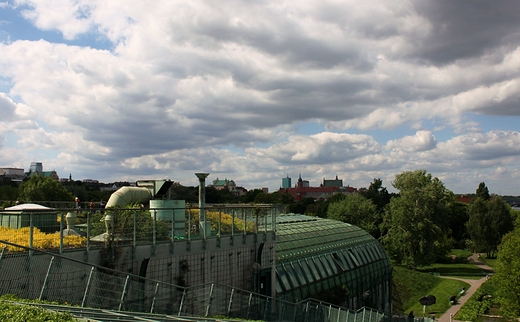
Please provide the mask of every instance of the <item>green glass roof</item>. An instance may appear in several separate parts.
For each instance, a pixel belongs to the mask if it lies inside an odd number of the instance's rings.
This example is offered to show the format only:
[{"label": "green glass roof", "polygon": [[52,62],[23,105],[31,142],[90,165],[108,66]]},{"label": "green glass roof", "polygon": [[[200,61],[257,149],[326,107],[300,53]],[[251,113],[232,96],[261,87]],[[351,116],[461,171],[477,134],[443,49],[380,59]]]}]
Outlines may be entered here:
[{"label": "green glass roof", "polygon": [[392,268],[388,257],[382,246],[378,241],[365,231],[356,226],[338,221],[301,215],[281,215],[276,217],[276,255],[277,259],[276,270],[276,292],[280,295],[296,301],[308,298],[336,286],[346,286],[349,291],[349,307],[356,309],[364,305],[370,305],[375,308],[384,311],[390,310],[391,286],[391,276]]},{"label": "green glass roof", "polygon": [[276,234],[277,238],[276,247],[276,255],[278,260],[281,261],[297,258],[306,258],[317,254],[328,253],[338,250],[352,247],[357,244],[370,243],[376,241],[371,235],[356,226],[338,221],[301,215],[282,215],[277,217]]}]

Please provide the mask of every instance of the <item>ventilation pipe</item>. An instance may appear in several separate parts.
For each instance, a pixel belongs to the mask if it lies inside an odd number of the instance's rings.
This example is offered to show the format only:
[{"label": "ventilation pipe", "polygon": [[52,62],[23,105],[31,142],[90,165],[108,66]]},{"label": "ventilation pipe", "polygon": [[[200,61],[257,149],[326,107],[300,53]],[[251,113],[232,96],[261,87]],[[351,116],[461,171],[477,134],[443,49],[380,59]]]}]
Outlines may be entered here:
[{"label": "ventilation pipe", "polygon": [[[148,188],[142,187],[130,187],[126,186],[119,189],[111,195],[105,207],[105,208],[114,207],[119,208],[123,208],[133,203],[143,203],[149,201],[153,197],[152,193]],[[114,225],[114,212],[108,210],[106,212],[105,219],[106,233],[109,234]]]}]

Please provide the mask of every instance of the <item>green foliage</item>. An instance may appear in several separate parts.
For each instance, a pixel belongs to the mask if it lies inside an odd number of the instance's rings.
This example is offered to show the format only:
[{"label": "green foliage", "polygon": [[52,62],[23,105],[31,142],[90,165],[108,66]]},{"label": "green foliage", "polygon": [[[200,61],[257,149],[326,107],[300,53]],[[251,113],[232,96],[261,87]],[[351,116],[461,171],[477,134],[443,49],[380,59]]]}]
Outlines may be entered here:
[{"label": "green foliage", "polygon": [[475,321],[481,315],[486,313],[494,304],[494,298],[493,296],[496,291],[496,287],[493,278],[483,284],[464,305],[460,308],[459,312],[455,316],[455,320],[470,321]]},{"label": "green foliage", "polygon": [[12,303],[15,302],[22,302],[22,300],[10,295],[3,295],[0,299],[0,321],[26,322],[27,321],[36,322],[45,321],[60,322],[79,321],[69,313],[53,312],[40,307],[21,303]]},{"label": "green foliage", "polygon": [[[129,205],[128,209],[124,209],[118,210],[110,208],[105,209],[105,213],[113,215],[114,219],[114,225],[113,232],[115,236],[124,236],[129,237],[133,236],[134,226],[134,215],[136,225],[135,225],[137,240],[140,241],[151,241],[152,239],[154,226],[153,222],[153,218],[149,210],[140,209],[139,204]],[[91,236],[95,236],[106,232],[106,228],[104,219],[101,215],[97,214],[91,218],[92,226]],[[171,229],[171,223],[167,222],[157,221],[156,224],[156,240],[168,240]]]},{"label": "green foliage", "polygon": [[310,215],[314,215],[316,210],[315,201],[315,199],[311,197],[307,197],[302,199],[298,202],[290,205],[289,209],[291,213],[302,214]]},{"label": "green foliage", "polygon": [[[0,200],[13,200],[13,201],[18,199],[18,187],[16,183],[10,180],[12,179],[9,178],[4,176],[2,180],[0,182]],[[11,205],[6,205],[9,206]]]},{"label": "green foliage", "polygon": [[344,222],[360,227],[377,238],[379,233],[378,223],[380,222],[380,217],[375,206],[372,201],[359,194],[351,194],[344,199],[338,202],[331,203],[328,208],[327,214],[327,218]]},{"label": "green foliage", "polygon": [[469,219],[468,209],[468,205],[464,203],[453,200],[452,202],[448,203],[446,211],[447,211],[447,215],[449,228],[451,233],[451,237],[454,241],[455,247],[463,248],[466,247],[466,240],[468,237],[467,229],[466,228],[466,224]]},{"label": "green foliage", "polygon": [[320,200],[316,202],[316,208],[315,215],[322,218],[327,218],[327,214],[329,205],[332,203],[338,202],[344,200],[346,197],[346,195],[338,192],[325,200]]},{"label": "green foliage", "polygon": [[479,186],[476,191],[476,197],[479,198],[484,199],[482,200],[488,201],[490,198],[489,190],[488,189],[484,182],[480,182]]},{"label": "green foliage", "polygon": [[378,178],[379,179],[374,179],[372,183],[371,183],[369,187],[366,191],[362,192],[362,195],[368,199],[370,199],[376,207],[378,212],[382,213],[387,204],[390,202],[391,196],[388,192],[386,188],[382,186],[382,180]]},{"label": "green foliage", "polygon": [[19,190],[19,199],[26,201],[73,201],[73,195],[68,192],[66,188],[57,181],[49,177],[43,177],[35,175],[29,179],[30,180],[25,181],[20,185]]},{"label": "green foliage", "polygon": [[477,251],[487,251],[488,257],[492,257],[497,249],[503,235],[510,231],[513,227],[513,218],[511,212],[511,208],[501,197],[496,197],[489,201],[479,197],[470,205],[469,212],[469,219],[467,223],[468,233]]},{"label": "green foliage", "polygon": [[497,286],[497,292],[498,300],[501,306],[501,311],[505,316],[512,317],[520,317],[520,229],[517,228],[503,237],[501,245],[499,247],[497,259],[495,267],[496,273],[492,278],[495,282]]},{"label": "green foliage", "polygon": [[387,208],[381,228],[384,233],[382,240],[390,257],[397,263],[402,263],[412,267],[422,266],[434,263],[437,258],[447,253],[452,246],[452,241],[449,237],[449,226],[447,207],[454,199],[453,193],[444,187],[443,183],[437,178],[434,178],[424,170],[417,170],[402,173],[396,176],[393,186],[401,192],[399,198],[392,198]]}]

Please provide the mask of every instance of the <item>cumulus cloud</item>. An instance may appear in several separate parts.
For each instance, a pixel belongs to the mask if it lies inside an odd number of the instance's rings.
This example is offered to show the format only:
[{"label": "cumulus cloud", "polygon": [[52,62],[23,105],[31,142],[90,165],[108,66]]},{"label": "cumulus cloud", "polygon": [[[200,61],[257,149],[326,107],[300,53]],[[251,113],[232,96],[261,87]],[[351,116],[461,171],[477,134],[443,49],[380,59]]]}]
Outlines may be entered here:
[{"label": "cumulus cloud", "polygon": [[406,136],[397,140],[389,140],[385,148],[389,150],[402,150],[408,152],[416,152],[427,151],[432,149],[436,147],[437,141],[434,135],[429,131],[417,131],[414,136]]},{"label": "cumulus cloud", "polygon": [[[305,172],[316,181],[339,174],[357,186],[366,186],[376,176],[387,179],[403,170],[420,167],[433,170],[448,179],[466,176],[476,179],[474,173],[517,173],[516,129],[512,123],[491,126],[484,123],[487,116],[519,117],[520,87],[519,6],[515,0],[507,0],[491,6],[481,1],[436,2],[431,0],[393,1],[277,1],[250,2],[241,0],[207,1],[73,1],[18,0],[1,6],[0,10],[12,10],[31,24],[41,39],[12,33],[2,26],[13,25],[15,20],[0,25],[0,31],[11,41],[0,44],[2,84],[0,99],[2,154],[17,149],[27,165],[36,157],[66,173],[77,172],[87,177],[105,180],[152,176],[183,177],[182,173],[201,170],[244,180],[244,185],[278,187],[279,178],[289,173]],[[56,32],[63,38],[56,42]]]}]

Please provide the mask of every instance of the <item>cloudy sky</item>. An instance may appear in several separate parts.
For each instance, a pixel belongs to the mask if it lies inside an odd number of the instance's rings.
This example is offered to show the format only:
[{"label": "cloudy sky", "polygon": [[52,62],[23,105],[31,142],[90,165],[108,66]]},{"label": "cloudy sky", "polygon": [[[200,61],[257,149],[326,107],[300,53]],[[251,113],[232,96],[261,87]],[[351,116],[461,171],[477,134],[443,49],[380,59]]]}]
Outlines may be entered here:
[{"label": "cloudy sky", "polygon": [[143,0],[0,0],[0,167],[29,168],[31,161],[43,162],[44,170],[56,170],[60,177],[109,181],[168,178],[186,185],[198,185],[194,172],[210,172],[209,181],[227,178],[248,189],[267,187],[274,192],[288,174],[295,182],[300,174],[314,186],[337,175],[347,186],[366,187],[377,177],[390,189],[395,175],[408,170],[425,169],[456,193],[474,192],[481,181],[494,193],[520,196],[520,1],[516,0],[486,1],[387,0],[257,1],[231,0],[209,1]]}]

